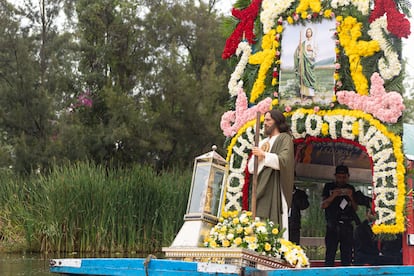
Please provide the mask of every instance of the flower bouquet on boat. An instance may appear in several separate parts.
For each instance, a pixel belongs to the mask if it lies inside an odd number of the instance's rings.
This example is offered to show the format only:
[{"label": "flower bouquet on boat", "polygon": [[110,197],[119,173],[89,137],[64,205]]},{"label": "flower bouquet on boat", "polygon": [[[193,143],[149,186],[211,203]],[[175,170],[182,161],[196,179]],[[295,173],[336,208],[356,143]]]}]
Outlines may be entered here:
[{"label": "flower bouquet on boat", "polygon": [[277,267],[297,267],[295,268],[309,267],[309,260],[301,247],[287,240],[282,238],[283,230],[279,231],[278,227],[270,219],[262,220],[252,217],[252,212],[248,211],[230,211],[223,212],[217,224],[211,228],[209,235],[205,237],[204,245],[209,248],[246,249],[255,252],[259,256],[267,257],[268,262],[273,260],[277,265]]}]

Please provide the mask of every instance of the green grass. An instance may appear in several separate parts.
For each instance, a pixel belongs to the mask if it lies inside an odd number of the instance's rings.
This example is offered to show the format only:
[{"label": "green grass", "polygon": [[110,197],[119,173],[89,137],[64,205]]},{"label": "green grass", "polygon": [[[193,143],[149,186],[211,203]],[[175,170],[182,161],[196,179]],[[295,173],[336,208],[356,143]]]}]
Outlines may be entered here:
[{"label": "green grass", "polygon": [[19,244],[19,249],[46,252],[157,252],[164,246],[169,246],[183,222],[191,179],[191,172],[176,170],[158,174],[148,166],[136,166],[130,169],[120,170],[110,170],[88,163],[80,163],[56,168],[47,176],[38,175],[25,179],[18,178],[7,172],[0,173],[0,226],[3,250],[14,250],[9,245]]}]

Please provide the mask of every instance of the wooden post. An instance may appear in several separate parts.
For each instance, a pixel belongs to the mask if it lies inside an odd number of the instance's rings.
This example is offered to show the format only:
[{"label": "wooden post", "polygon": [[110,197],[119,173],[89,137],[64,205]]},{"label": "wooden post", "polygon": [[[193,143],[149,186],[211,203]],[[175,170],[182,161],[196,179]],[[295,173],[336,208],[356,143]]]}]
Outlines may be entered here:
[{"label": "wooden post", "polygon": [[[254,156],[254,166],[253,177],[252,196],[252,207],[251,205],[253,219],[254,218],[256,217],[256,191],[257,187],[258,171],[258,158]],[[255,133],[254,142],[254,146],[258,148],[259,143],[260,133],[260,122],[261,112],[257,112],[256,119]]]}]

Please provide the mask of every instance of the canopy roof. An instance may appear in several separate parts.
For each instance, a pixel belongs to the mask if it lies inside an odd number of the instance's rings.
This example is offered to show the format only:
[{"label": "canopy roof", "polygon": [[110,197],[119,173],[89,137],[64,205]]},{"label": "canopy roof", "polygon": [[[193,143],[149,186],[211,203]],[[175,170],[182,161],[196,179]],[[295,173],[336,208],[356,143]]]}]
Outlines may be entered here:
[{"label": "canopy roof", "polygon": [[[350,181],[354,183],[372,183],[372,177],[371,160],[367,153],[362,149],[353,144],[330,141],[331,142],[316,142],[296,144],[296,167],[295,169],[296,177],[310,179],[323,182],[333,179],[336,165],[345,165],[349,167],[350,171]],[[404,124],[403,135],[403,148],[405,156],[410,160],[414,160],[414,124]]]}]

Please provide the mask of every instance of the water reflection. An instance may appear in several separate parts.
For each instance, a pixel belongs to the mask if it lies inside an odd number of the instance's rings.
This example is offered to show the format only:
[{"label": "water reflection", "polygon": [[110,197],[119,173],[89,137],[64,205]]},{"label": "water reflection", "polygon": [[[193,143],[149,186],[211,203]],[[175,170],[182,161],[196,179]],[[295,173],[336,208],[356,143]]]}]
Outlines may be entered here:
[{"label": "water reflection", "polygon": [[22,276],[49,276],[56,275],[49,272],[49,259],[54,257],[50,255],[32,254],[10,254],[0,253],[0,275],[11,276],[21,275]]},{"label": "water reflection", "polygon": [[[123,258],[121,257],[140,258],[147,256],[147,254],[140,253],[132,254],[101,254],[98,256],[95,254],[84,254],[81,256],[77,254],[61,255],[63,254],[54,254],[24,253],[19,254],[17,253],[10,254],[8,253],[0,253],[0,275],[3,276],[56,276],[57,274],[49,272],[49,260],[56,258],[79,258],[102,257]],[[154,254],[155,255],[160,255],[161,258],[161,254]]]}]

